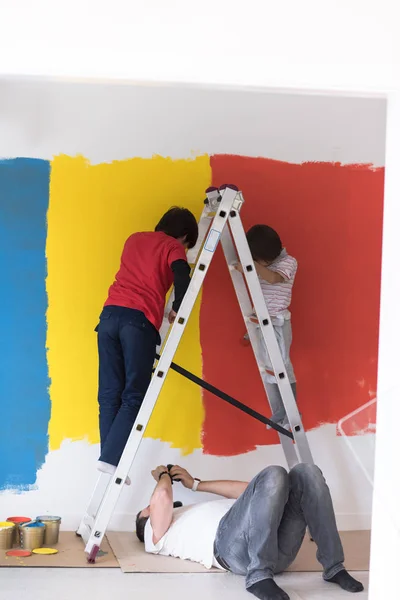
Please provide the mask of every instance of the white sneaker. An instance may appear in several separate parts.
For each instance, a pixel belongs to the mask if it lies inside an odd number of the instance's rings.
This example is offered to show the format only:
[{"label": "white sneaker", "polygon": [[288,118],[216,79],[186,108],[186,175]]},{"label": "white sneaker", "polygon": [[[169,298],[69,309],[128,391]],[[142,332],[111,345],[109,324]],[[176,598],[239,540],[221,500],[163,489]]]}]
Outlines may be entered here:
[{"label": "white sneaker", "polygon": [[[107,474],[112,475],[114,474],[116,470],[115,466],[108,463],[102,461],[98,461],[97,465],[97,469],[102,472]],[[127,476],[125,480],[125,485],[129,486],[131,485],[131,481],[129,477]]]}]

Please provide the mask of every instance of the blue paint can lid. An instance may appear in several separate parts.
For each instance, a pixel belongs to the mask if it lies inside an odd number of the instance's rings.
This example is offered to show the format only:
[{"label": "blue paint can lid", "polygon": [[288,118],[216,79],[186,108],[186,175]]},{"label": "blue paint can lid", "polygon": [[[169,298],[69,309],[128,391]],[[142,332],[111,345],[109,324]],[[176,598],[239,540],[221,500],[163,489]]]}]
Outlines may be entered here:
[{"label": "blue paint can lid", "polygon": [[42,523],[38,521],[31,521],[33,522],[23,524],[21,527],[24,528],[44,527],[45,527],[44,523]]}]

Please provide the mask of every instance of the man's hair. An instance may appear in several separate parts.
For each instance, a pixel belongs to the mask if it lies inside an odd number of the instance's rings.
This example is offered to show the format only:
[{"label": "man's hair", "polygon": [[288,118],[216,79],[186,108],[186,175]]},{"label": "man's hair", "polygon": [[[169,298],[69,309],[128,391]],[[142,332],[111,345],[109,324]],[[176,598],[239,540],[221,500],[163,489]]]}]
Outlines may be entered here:
[{"label": "man's hair", "polygon": [[142,511],[139,511],[139,512],[136,517],[136,534],[140,542],[144,543],[144,537],[145,527],[147,522],[149,518],[149,516],[146,517],[140,516]]},{"label": "man's hair", "polygon": [[195,217],[187,208],[172,207],[161,218],[155,229],[156,232],[160,231],[176,239],[180,238],[184,238],[189,248],[193,248],[197,242],[198,234],[198,225]]},{"label": "man's hair", "polygon": [[283,249],[281,240],[277,232],[269,226],[258,224],[251,227],[246,236],[252,256],[253,260],[258,261],[264,261],[269,262],[274,260],[279,256]]}]

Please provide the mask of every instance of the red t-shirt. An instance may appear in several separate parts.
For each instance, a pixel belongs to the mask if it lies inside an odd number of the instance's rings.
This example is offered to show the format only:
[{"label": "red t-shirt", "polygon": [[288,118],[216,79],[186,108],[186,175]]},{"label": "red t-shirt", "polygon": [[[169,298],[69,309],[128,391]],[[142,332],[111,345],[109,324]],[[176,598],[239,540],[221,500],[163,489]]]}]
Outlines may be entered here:
[{"label": "red t-shirt", "polygon": [[148,320],[159,330],[163,321],[166,294],[173,283],[173,273],[171,269],[172,263],[177,260],[186,260],[186,254],[184,246],[174,238],[162,232],[140,232],[130,236],[126,242],[122,253],[120,269],[116,276],[115,281],[110,288],[108,297],[105,306],[120,306],[138,310],[143,312]]}]

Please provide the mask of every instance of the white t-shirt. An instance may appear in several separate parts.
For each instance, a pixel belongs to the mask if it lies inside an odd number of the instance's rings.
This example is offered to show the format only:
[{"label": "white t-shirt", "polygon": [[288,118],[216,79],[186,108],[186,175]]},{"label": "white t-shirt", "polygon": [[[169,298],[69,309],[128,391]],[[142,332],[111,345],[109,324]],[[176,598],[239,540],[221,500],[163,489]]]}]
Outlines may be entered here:
[{"label": "white t-shirt", "polygon": [[181,507],[174,510],[172,522],[167,532],[155,546],[153,542],[153,532],[150,519],[146,523],[144,536],[146,552],[176,557],[200,563],[209,569],[214,566],[221,568],[214,558],[214,543],[219,523],[223,517],[236,501],[228,498]]}]

